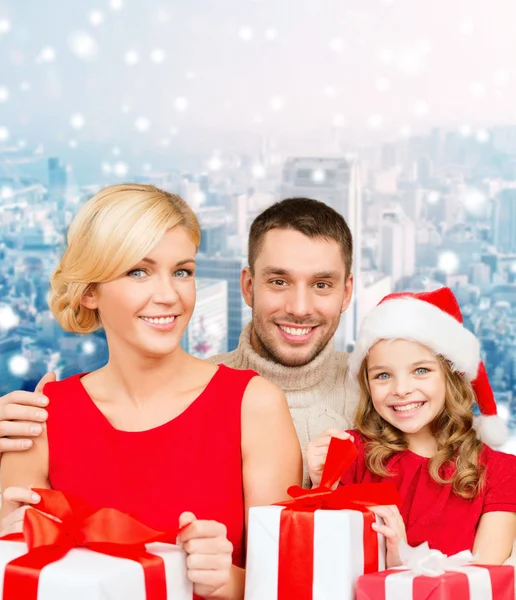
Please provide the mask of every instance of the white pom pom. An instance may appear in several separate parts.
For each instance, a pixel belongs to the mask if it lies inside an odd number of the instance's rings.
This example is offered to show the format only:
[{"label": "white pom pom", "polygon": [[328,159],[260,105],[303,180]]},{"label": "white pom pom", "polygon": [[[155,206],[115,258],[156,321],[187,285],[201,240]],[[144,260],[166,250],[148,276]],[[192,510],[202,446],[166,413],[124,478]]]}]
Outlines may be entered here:
[{"label": "white pom pom", "polygon": [[478,417],[475,417],[474,424],[479,438],[487,445],[493,447],[498,447],[503,445],[508,438],[508,429],[502,418],[496,415],[486,416],[482,415]]}]

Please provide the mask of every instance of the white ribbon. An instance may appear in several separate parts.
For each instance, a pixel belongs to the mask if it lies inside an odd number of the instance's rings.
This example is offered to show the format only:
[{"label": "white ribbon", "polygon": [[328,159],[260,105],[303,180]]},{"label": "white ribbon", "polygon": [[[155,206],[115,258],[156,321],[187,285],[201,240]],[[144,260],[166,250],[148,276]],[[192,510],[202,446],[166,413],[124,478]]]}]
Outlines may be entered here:
[{"label": "white ribbon", "polygon": [[416,575],[423,575],[432,577],[436,577],[441,575],[448,571],[460,570],[460,568],[472,563],[476,559],[470,551],[463,551],[451,556],[448,556],[437,550],[430,549],[428,543],[425,542],[419,546],[412,547],[405,543],[400,544],[399,553],[404,566],[409,569]]},{"label": "white ribbon", "polygon": [[471,565],[474,558],[470,551],[464,551],[448,557],[439,551],[430,549],[427,542],[413,548],[405,544],[400,545],[400,556],[405,566],[395,569],[399,572],[388,575],[385,580],[385,600],[412,600],[413,579],[421,575],[432,577],[438,577],[447,572],[459,572],[467,575],[469,591],[469,600],[493,600],[490,574],[487,569]]}]

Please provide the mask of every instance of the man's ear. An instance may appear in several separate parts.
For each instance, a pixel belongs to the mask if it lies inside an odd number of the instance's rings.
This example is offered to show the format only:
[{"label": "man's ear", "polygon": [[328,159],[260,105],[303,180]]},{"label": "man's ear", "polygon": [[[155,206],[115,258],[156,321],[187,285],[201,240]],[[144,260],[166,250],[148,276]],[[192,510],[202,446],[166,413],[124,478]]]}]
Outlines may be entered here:
[{"label": "man's ear", "polygon": [[354,283],[353,275],[350,274],[345,284],[345,289],[344,296],[341,308],[341,313],[345,312],[348,308],[351,302],[353,293]]},{"label": "man's ear", "polygon": [[98,301],[96,292],[93,286],[89,286],[81,298],[80,303],[83,306],[91,310],[96,310],[98,307]]},{"label": "man's ear", "polygon": [[248,306],[252,308],[253,288],[253,279],[251,271],[249,267],[246,267],[242,270],[240,279],[241,291],[244,300]]}]

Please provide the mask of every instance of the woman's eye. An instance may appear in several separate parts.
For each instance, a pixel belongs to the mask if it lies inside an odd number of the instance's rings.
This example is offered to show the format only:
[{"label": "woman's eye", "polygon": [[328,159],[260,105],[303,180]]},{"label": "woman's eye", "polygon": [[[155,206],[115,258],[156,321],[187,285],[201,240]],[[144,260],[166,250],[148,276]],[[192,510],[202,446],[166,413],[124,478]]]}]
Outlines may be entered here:
[{"label": "woman's eye", "polygon": [[142,278],[146,275],[147,275],[146,271],[143,269],[133,269],[127,273],[128,276],[137,279]]},{"label": "woman's eye", "polygon": [[423,375],[428,373],[429,371],[430,373],[429,369],[421,367],[417,369],[416,369],[415,373],[419,375]]}]

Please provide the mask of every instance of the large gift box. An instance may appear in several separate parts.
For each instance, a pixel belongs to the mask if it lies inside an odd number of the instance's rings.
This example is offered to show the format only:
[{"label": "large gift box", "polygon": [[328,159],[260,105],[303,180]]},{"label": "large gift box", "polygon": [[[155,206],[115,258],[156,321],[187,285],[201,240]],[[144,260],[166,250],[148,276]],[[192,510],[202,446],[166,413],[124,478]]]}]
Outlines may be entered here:
[{"label": "large gift box", "polygon": [[513,566],[489,566],[470,564],[473,558],[470,552],[464,552],[448,557],[438,551],[429,549],[426,543],[417,548],[406,550],[402,560],[407,567],[387,570],[380,573],[364,575],[358,578],[356,590],[356,600],[514,600],[514,585],[515,571]]},{"label": "large gift box", "polygon": [[385,567],[385,548],[383,536],[378,535],[371,527],[376,518],[367,506],[399,504],[399,497],[394,487],[388,484],[371,484],[342,486],[331,490],[358,454],[351,440],[332,439],[320,486],[311,490],[305,490],[296,486],[287,490],[292,500],[269,507],[254,507],[249,511],[245,600],[354,600],[354,585],[359,574],[377,572]]},{"label": "large gift box", "polygon": [[171,534],[152,530],[131,517],[113,509],[94,510],[82,502],[66,494],[50,490],[37,490],[43,500],[25,513],[24,533],[5,536],[0,543],[0,595],[3,600],[193,600],[192,584],[187,578],[186,555],[179,547],[162,541],[170,538]]}]

